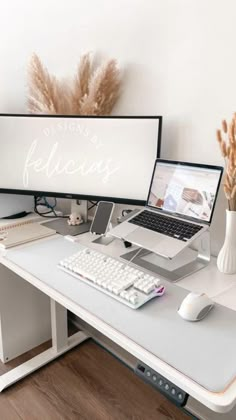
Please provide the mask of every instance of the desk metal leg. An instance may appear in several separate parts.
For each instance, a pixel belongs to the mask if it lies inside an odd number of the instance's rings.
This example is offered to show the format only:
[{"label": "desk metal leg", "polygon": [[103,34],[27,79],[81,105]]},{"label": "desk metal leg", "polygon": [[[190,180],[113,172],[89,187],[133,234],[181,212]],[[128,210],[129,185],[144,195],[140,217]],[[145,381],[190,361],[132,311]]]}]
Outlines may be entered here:
[{"label": "desk metal leg", "polygon": [[62,306],[55,301],[51,299],[50,301],[51,305],[51,317],[52,339],[52,345],[55,350],[58,351],[68,345],[68,338],[67,317],[67,309]]},{"label": "desk metal leg", "polygon": [[85,341],[89,336],[83,332],[81,330],[68,338],[67,323],[67,310],[62,306],[53,300],[51,298],[51,318],[52,340],[52,347],[6,373],[0,376],[0,392],[11,385],[27,376],[69,350]]}]

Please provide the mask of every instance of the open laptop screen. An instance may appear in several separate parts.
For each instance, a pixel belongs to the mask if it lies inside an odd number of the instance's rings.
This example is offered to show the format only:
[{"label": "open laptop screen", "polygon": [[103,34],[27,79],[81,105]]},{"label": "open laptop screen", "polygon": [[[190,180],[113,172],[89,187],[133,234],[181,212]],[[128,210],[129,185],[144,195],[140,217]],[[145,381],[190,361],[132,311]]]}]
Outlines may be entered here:
[{"label": "open laptop screen", "polygon": [[212,218],[215,203],[222,174],[223,168],[218,166],[194,164],[182,162],[175,162],[171,161],[157,160],[155,165],[147,202],[148,206],[170,213],[175,213],[182,217],[189,218],[210,223]]}]

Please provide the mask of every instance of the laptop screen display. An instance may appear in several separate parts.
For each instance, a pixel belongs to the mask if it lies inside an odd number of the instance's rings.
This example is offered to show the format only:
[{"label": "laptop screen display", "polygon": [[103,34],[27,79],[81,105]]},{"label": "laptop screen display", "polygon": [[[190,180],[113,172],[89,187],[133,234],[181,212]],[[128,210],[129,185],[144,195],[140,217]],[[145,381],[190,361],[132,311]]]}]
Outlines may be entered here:
[{"label": "laptop screen display", "polygon": [[219,167],[190,164],[167,162],[163,161],[156,161],[148,198],[148,205],[157,209],[163,210],[163,212],[174,213],[187,218],[193,218],[201,221],[210,222],[212,215],[222,173],[222,168]]}]

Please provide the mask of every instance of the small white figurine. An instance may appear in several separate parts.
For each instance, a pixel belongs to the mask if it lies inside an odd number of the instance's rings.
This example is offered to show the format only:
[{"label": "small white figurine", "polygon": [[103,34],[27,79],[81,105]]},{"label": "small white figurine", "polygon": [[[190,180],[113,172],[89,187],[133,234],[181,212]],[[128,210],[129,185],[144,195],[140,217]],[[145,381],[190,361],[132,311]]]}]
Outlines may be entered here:
[{"label": "small white figurine", "polygon": [[82,224],[83,223],[83,219],[82,219],[81,215],[75,212],[73,213],[71,213],[68,219],[68,224],[73,226]]}]

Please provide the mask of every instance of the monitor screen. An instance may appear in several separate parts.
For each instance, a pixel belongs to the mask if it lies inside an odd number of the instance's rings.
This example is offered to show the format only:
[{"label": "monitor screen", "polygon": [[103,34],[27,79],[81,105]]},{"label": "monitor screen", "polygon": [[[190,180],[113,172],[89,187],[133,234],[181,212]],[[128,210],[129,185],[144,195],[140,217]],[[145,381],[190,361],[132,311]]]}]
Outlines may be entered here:
[{"label": "monitor screen", "polygon": [[215,203],[222,174],[222,167],[206,165],[200,165],[188,163],[172,162],[157,160],[154,170],[148,200],[148,205],[160,210],[177,214],[189,218],[193,218],[201,221],[210,222],[214,208]]},{"label": "monitor screen", "polygon": [[144,204],[149,188],[155,158],[160,155],[161,125],[162,117],[86,117],[78,116],[12,115],[0,114],[0,192],[5,192],[73,198],[96,199],[107,199],[117,202]]}]

